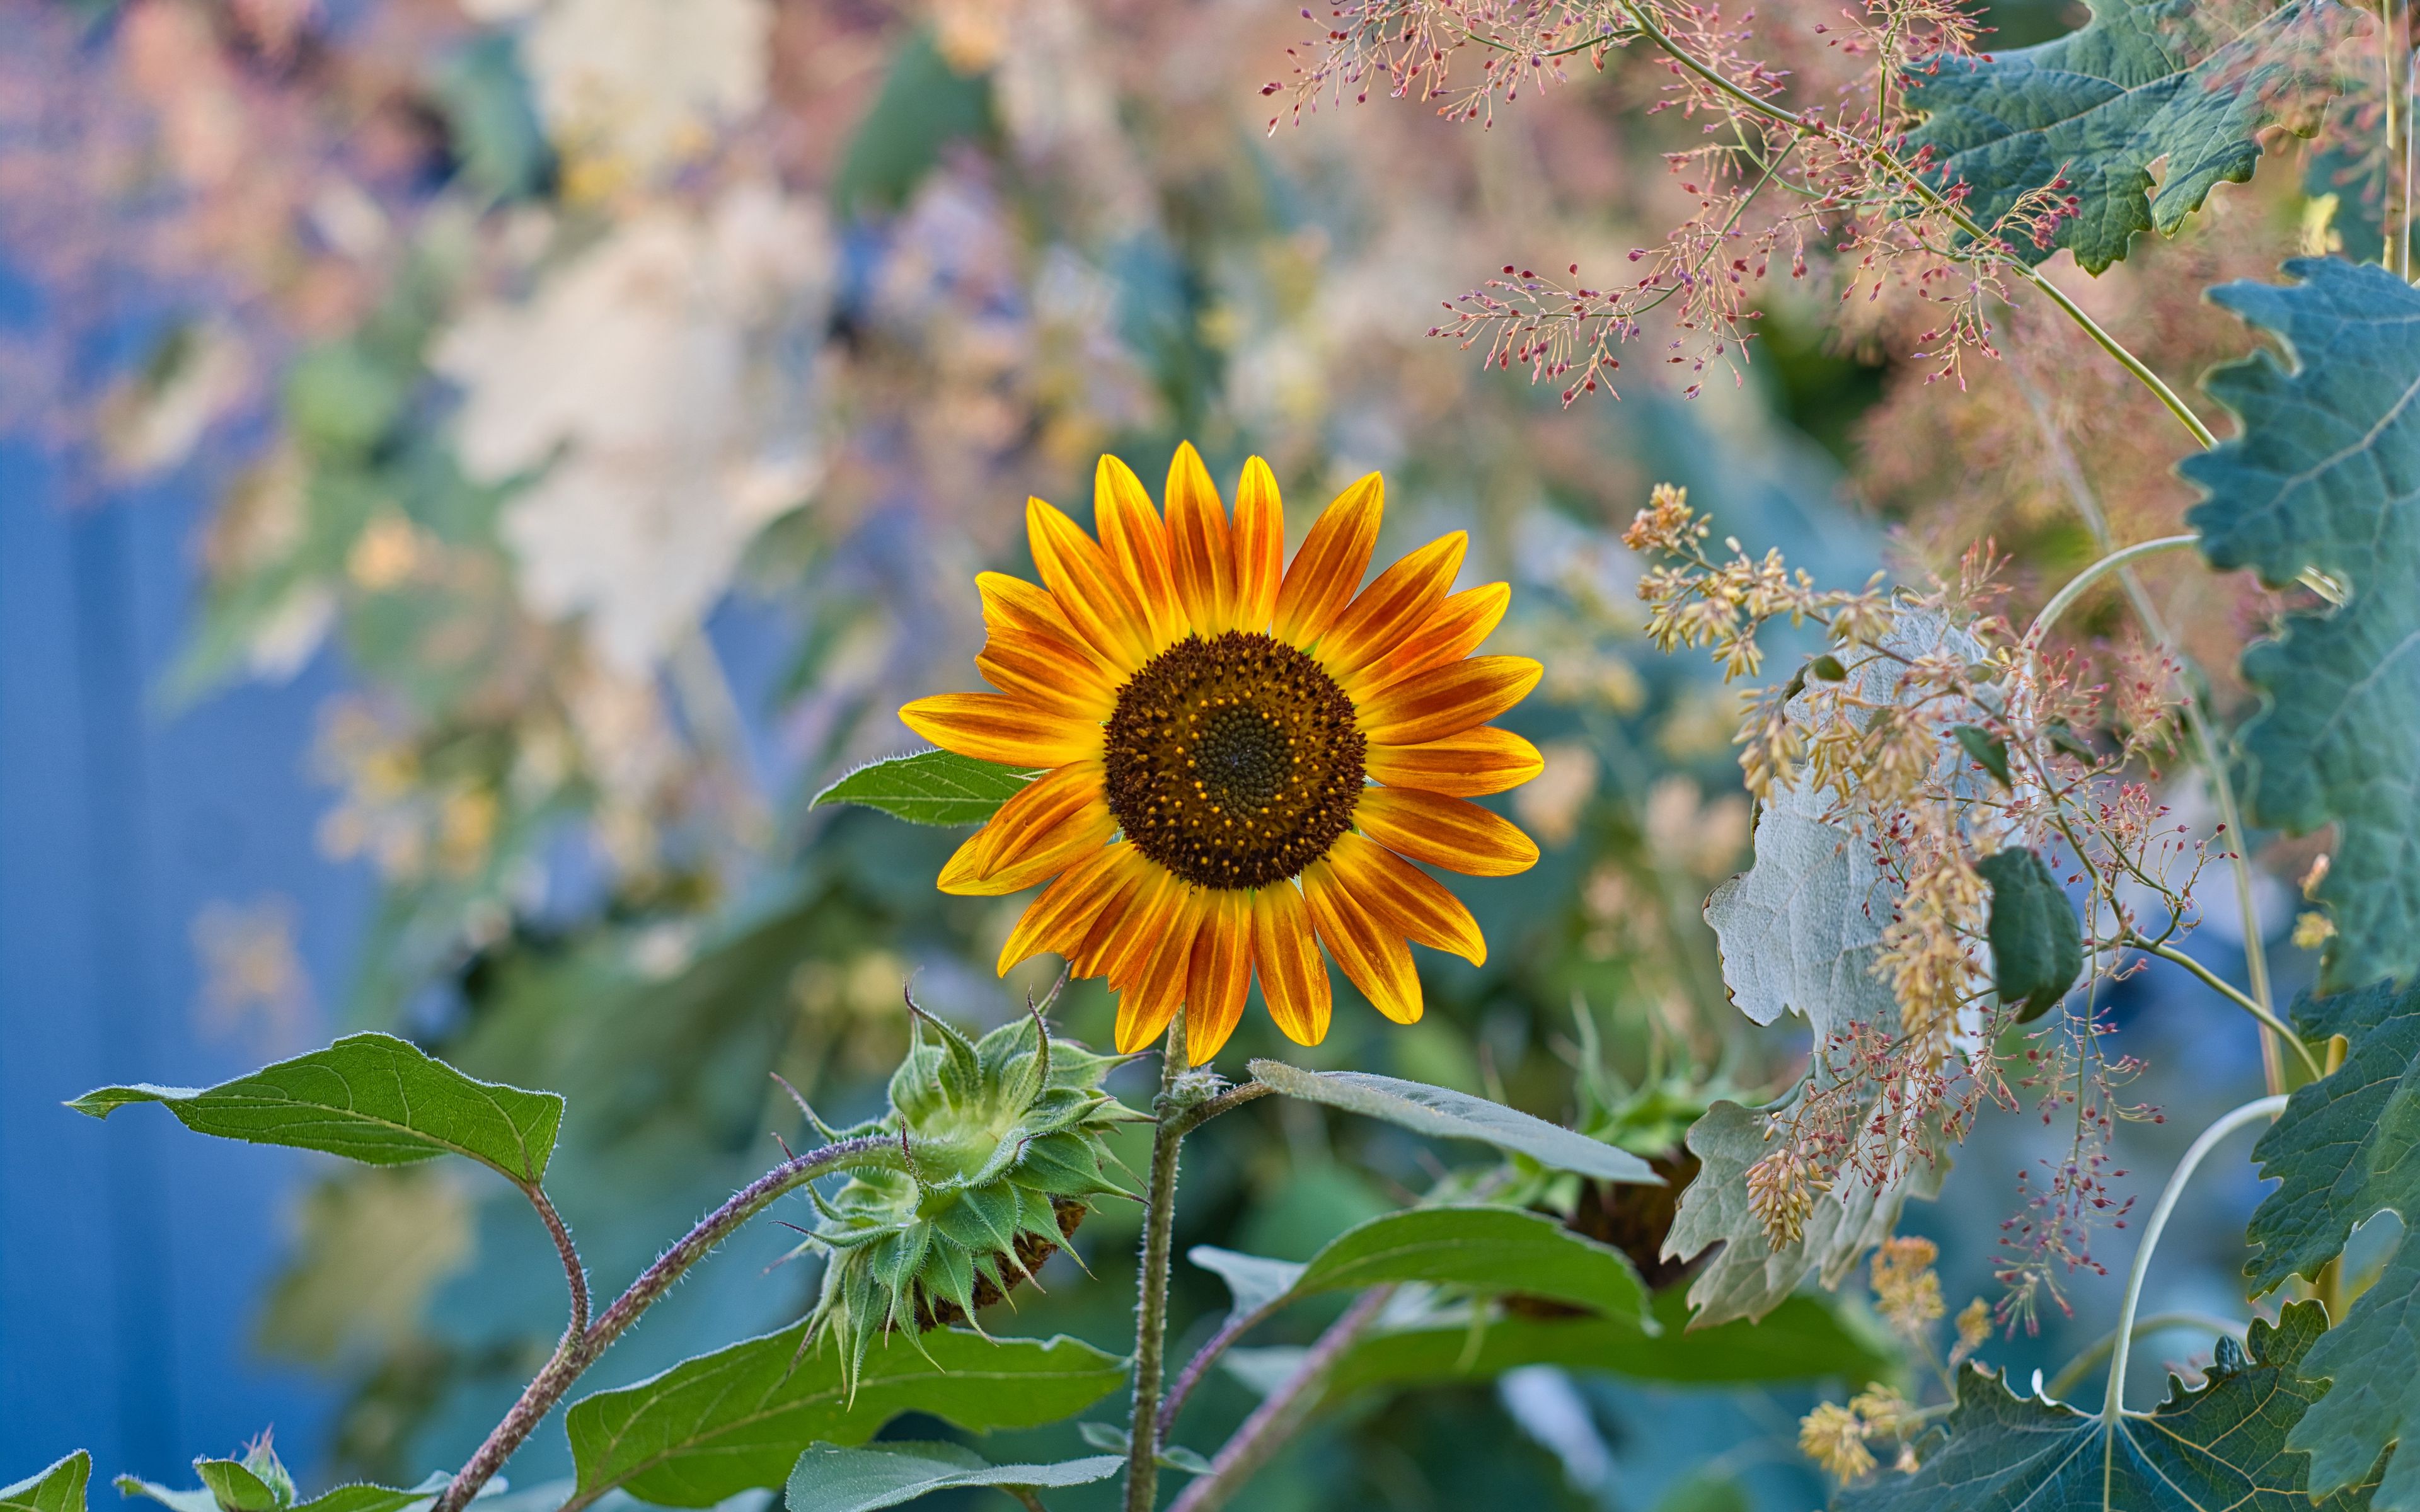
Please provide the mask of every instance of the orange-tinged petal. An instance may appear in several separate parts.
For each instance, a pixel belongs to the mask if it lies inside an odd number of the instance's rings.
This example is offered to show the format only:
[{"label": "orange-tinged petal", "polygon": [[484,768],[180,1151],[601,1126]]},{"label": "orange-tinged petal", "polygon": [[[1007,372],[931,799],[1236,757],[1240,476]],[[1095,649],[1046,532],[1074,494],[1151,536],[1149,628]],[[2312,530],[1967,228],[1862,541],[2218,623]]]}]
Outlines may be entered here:
[{"label": "orange-tinged petal", "polygon": [[1288,643],[1302,648],[1319,639],[1358,589],[1373,554],[1383,511],[1383,480],[1373,471],[1342,492],[1314,523],[1281,581],[1271,632]]},{"label": "orange-tinged petal", "polygon": [[1236,588],[1235,624],[1238,628],[1249,631],[1266,630],[1274,616],[1283,574],[1284,520],[1279,486],[1267,463],[1257,455],[1248,459],[1238,487],[1230,541],[1234,562]]},{"label": "orange-tinged petal", "polygon": [[1502,656],[1468,658],[1404,679],[1359,702],[1358,725],[1372,745],[1421,745],[1482,725],[1514,705],[1535,687],[1543,672],[1541,665],[1531,658]]},{"label": "orange-tinged petal", "polygon": [[942,694],[916,701],[898,711],[903,723],[938,747],[970,758],[1028,768],[1052,767],[1102,757],[1104,738],[1100,725],[1043,708],[1022,696],[1007,694]]},{"label": "orange-tinged petal", "polygon": [[1395,563],[1345,608],[1317,643],[1316,656],[1331,675],[1343,680],[1398,646],[1432,617],[1444,602],[1468,547],[1467,532],[1455,531]]},{"label": "orange-tinged petal", "polygon": [[1525,871],[1539,858],[1536,843],[1510,821],[1466,800],[1410,789],[1379,787],[1365,789],[1356,812],[1356,823],[1364,834],[1389,849],[1408,856],[1472,875],[1503,876]]},{"label": "orange-tinged petal", "polygon": [[1049,879],[1107,844],[1118,826],[1104,803],[1089,806],[1044,834],[1011,859],[984,858],[991,870],[978,879],[952,874],[961,862],[955,855],[940,875],[940,891],[966,896],[1002,896],[1023,890]]},{"label": "orange-tinged petal", "polygon": [[1131,846],[1113,843],[1070,868],[1028,907],[1001,951],[997,970],[1001,976],[1017,964],[1046,949],[1071,956],[1105,903],[1114,894],[1113,883],[1141,861]]},{"label": "orange-tinged petal", "polygon": [[1155,650],[1147,617],[1119,565],[1065,514],[1040,499],[1030,499],[1028,508],[1029,543],[1041,578],[1070,624],[1122,673],[1138,670]]},{"label": "orange-tinged petal", "polygon": [[1121,993],[1115,1036],[1121,1053],[1132,1053],[1147,1046],[1163,1033],[1186,996],[1191,957],[1204,911],[1206,894],[1189,888],[1176,901],[1169,925],[1158,933],[1151,954],[1134,984]]},{"label": "orange-tinged petal", "polygon": [[1419,744],[1407,746],[1372,744],[1365,754],[1365,769],[1371,778],[1387,784],[1459,796],[1475,796],[1503,792],[1535,778],[1543,768],[1543,756],[1530,742],[1511,732],[1491,726],[1483,726]]},{"label": "orange-tinged petal", "polygon": [[1414,943],[1461,955],[1474,965],[1483,965],[1487,955],[1485,939],[1468,908],[1439,882],[1365,836],[1350,833],[1340,837],[1324,860],[1367,909]]},{"label": "orange-tinged petal", "polygon": [[[1109,895],[1074,951],[1068,953],[1069,969],[1078,979],[1102,976],[1102,958],[1111,946],[1128,943],[1131,936],[1122,932],[1123,922],[1140,907],[1147,907],[1167,876],[1164,869],[1151,863],[1136,851],[1130,862],[1105,887]],[[1122,844],[1112,848],[1133,852],[1132,845]]]},{"label": "orange-tinged petal", "polygon": [[1311,919],[1327,952],[1373,1006],[1393,1022],[1408,1025],[1419,1021],[1423,1007],[1420,984],[1404,939],[1359,904],[1326,860],[1312,864],[1303,874],[1304,892]]},{"label": "orange-tinged petal", "polygon": [[1105,454],[1096,466],[1095,493],[1096,528],[1104,551],[1119,570],[1150,627],[1154,653],[1183,638],[1186,628],[1171,573],[1170,534],[1136,473],[1121,459]]},{"label": "orange-tinged petal", "polygon": [[1080,975],[1103,977],[1113,991],[1124,992],[1148,964],[1153,950],[1181,903],[1185,885],[1163,867],[1146,860],[1140,885],[1122,898],[1119,916],[1113,918],[1105,911],[1087,934],[1078,968]]},{"label": "orange-tinged petal", "polygon": [[1302,894],[1289,882],[1257,889],[1252,896],[1253,949],[1255,969],[1268,1011],[1282,1033],[1298,1044],[1315,1045],[1325,1039],[1331,1014],[1332,989]]},{"label": "orange-tinged petal", "polygon": [[[1103,841],[1115,825],[1103,796],[1103,771],[1099,761],[1075,763],[1046,774],[1011,797],[957,852],[941,872],[941,890],[967,895],[998,895],[1018,890],[1061,869],[1058,865],[1036,874],[1029,864],[1040,852],[1066,852],[1079,834],[1091,834]],[[1026,879],[996,886],[1010,870]]]},{"label": "orange-tinged petal", "polygon": [[1187,1053],[1193,1065],[1207,1064],[1225,1044],[1240,1020],[1252,979],[1252,913],[1249,896],[1242,890],[1223,889],[1207,893],[1205,915],[1190,961],[1187,995]]},{"label": "orange-tinged petal", "polygon": [[1458,660],[1472,653],[1500,623],[1510,603],[1510,585],[1499,581],[1449,595],[1429,619],[1400,644],[1343,681],[1347,693],[1364,699],[1402,679]]},{"label": "orange-tinged petal", "polygon": [[1190,441],[1180,444],[1171,461],[1165,493],[1177,594],[1192,628],[1206,639],[1236,626],[1236,577],[1228,520],[1213,481]]},{"label": "orange-tinged petal", "polygon": [[1098,724],[1109,718],[1116,704],[1116,687],[1102,675],[1095,663],[1060,639],[1015,629],[995,630],[976,660],[978,671],[989,682],[1005,692],[1019,695],[1033,704],[1083,722]]},{"label": "orange-tinged petal", "polygon": [[987,629],[992,633],[1017,631],[1059,640],[1094,663],[1106,680],[1113,684],[1124,678],[1104,652],[1089,643],[1085,636],[1074,626],[1048,590],[1004,574],[985,571],[976,579]]}]

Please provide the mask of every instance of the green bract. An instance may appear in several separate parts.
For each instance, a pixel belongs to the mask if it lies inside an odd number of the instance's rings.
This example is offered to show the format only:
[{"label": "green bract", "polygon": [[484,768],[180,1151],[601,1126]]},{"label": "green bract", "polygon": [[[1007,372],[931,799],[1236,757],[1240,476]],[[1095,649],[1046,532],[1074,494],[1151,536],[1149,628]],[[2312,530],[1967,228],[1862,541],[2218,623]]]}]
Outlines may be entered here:
[{"label": "green bract", "polygon": [[888,1115],[839,1135],[889,1134],[900,1142],[900,1169],[861,1169],[829,1200],[809,1189],[823,1220],[809,1242],[831,1253],[811,1331],[830,1333],[842,1348],[852,1387],[872,1339],[897,1328],[912,1332],[971,1319],[979,1308],[1001,1298],[1054,1251],[1082,1217],[1088,1199],[1103,1195],[1131,1196],[1106,1175],[1104,1136],[1117,1123],[1144,1119],[1100,1089],[1102,1079],[1120,1060],[1051,1037],[1040,1012],[973,1041],[919,1011],[909,1051],[890,1082]]}]

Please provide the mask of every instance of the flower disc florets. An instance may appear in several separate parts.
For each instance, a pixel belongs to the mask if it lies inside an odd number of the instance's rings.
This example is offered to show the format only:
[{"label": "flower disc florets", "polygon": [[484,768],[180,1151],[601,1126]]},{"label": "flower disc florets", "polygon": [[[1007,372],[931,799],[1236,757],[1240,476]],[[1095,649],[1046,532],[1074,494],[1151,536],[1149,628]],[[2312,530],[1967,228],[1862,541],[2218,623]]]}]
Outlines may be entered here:
[{"label": "flower disc florets", "polygon": [[1104,1136],[1114,1125],[1144,1119],[1099,1088],[1117,1060],[1051,1036],[1040,1012],[973,1041],[918,1011],[909,1051],[891,1080],[889,1113],[845,1134],[891,1134],[897,1148],[862,1167],[829,1200],[809,1188],[822,1219],[810,1242],[831,1255],[812,1325],[839,1338],[852,1383],[873,1337],[894,1329],[913,1334],[972,1318],[1030,1275],[1073,1231],[1093,1196],[1128,1194],[1106,1174]]}]

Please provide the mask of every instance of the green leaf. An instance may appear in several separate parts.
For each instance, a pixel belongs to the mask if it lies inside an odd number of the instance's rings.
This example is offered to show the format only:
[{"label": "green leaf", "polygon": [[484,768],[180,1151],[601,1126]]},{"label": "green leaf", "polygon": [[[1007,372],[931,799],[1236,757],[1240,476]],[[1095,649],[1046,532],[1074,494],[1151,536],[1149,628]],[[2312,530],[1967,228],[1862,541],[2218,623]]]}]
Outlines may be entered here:
[{"label": "green leaf", "polygon": [[[2255,13],[2242,28],[2213,19],[2232,11],[2190,0],[2091,0],[2092,20],[2082,29],[2049,42],[1967,60],[1931,61],[1909,73],[1906,103],[1927,117],[1908,136],[1908,153],[1931,149],[1935,184],[1968,186],[1967,212],[1990,229],[2027,193],[2067,177],[2077,213],[2061,221],[2047,246],[2018,226],[2001,232],[2014,256],[2038,264],[2064,246],[2092,274],[2125,257],[2133,235],[2153,227],[2171,235],[2219,181],[2247,182],[2260,155],[2259,132],[2275,124],[2302,126],[2297,71],[2315,53],[2310,33],[2338,13],[2326,0],[2296,0]],[[2151,168],[2165,160],[2155,187]]]},{"label": "green leaf", "polygon": [[1232,1297],[1231,1316],[1241,1318],[1264,1309],[1294,1290],[1306,1269],[1303,1264],[1264,1257],[1207,1245],[1196,1245],[1187,1252],[1188,1259],[1195,1265],[1218,1274],[1227,1284]]},{"label": "green leaf", "polygon": [[[2307,1458],[2288,1448],[2288,1436],[2326,1387],[2300,1373],[2304,1356],[2327,1324],[2321,1304],[2304,1302],[2287,1308],[2275,1328],[2257,1319],[2251,1326],[2249,1360],[2232,1339],[2222,1338],[2204,1385],[2189,1391],[2172,1378],[2170,1396],[2150,1413],[2127,1412],[2114,1427],[2056,1401],[2014,1396],[1997,1375],[1970,1365],[1959,1379],[1957,1403],[1947,1421],[1947,1435],[1920,1448],[1921,1465],[1913,1474],[1884,1469],[1836,1497],[1835,1512],[1946,1512],[1952,1508],[2026,1508],[2030,1512],[2315,1512],[2306,1491]],[[2367,1505],[2374,1478],[2318,1503],[2316,1512],[2351,1512]]]},{"label": "green leaf", "polygon": [[809,807],[840,802],[866,806],[919,825],[953,826],[984,824],[1034,778],[1035,771],[976,760],[936,749],[875,762],[859,767],[816,795]]},{"label": "green leaf", "polygon": [[[2305,1369],[2336,1383],[2296,1429],[2294,1447],[2311,1452],[2314,1488],[2331,1489],[2362,1475],[2388,1442],[2420,1444],[2420,1374],[2412,1369],[2420,1300],[2420,1245],[2412,1236],[2420,1213],[2420,1167],[2409,1159],[2420,1123],[2420,985],[2401,990],[2382,983],[2353,993],[2299,999],[2291,1012],[2297,1032],[2318,1041],[2343,1034],[2349,1042],[2345,1062],[2335,1073],[2293,1091],[2284,1113],[2254,1148],[2264,1176],[2281,1181],[2255,1211],[2247,1235],[2257,1251],[2245,1270],[2256,1296],[2295,1275],[2312,1276],[2339,1254],[2353,1228],[2389,1209],[2403,1218],[2407,1231],[2386,1270],[2311,1352]],[[2399,1454],[2387,1466],[2376,1504],[2392,1509],[2420,1508],[2420,1454]]]},{"label": "green leaf", "polygon": [[1810,1272],[1827,1288],[1838,1287],[1867,1251],[1889,1236],[1905,1197],[1936,1196],[1948,1164],[1946,1156],[1916,1160],[1895,1180],[1875,1185],[1852,1168],[1829,1192],[1817,1197],[1798,1240],[1776,1248],[1749,1206],[1745,1173],[1772,1148],[1765,1138],[1768,1119],[1804,1092],[1804,1083],[1779,1103],[1757,1109],[1718,1101],[1690,1131],[1685,1143],[1701,1163],[1699,1173],[1683,1194],[1678,1214],[1661,1253],[1668,1258],[1689,1258],[1719,1243],[1687,1290],[1698,1312],[1690,1327],[1700,1329],[1740,1319],[1758,1319],[1782,1305]]},{"label": "green leaf", "polygon": [[194,1461],[195,1470],[205,1488],[226,1512],[272,1512],[290,1504],[293,1498],[290,1479],[284,1487],[284,1495],[245,1464],[236,1460],[205,1458]]},{"label": "green leaf", "polygon": [[[434,1473],[411,1489],[396,1489],[367,1483],[341,1486],[299,1505],[294,1512],[397,1512],[429,1504],[452,1482],[449,1473]],[[499,1476],[480,1487],[479,1499],[502,1493],[504,1489]]]},{"label": "green leaf", "polygon": [[1036,1427],[1071,1416],[1125,1382],[1125,1363],[1076,1339],[989,1341],[968,1331],[939,1329],[913,1342],[894,1335],[876,1345],[865,1358],[853,1402],[847,1395],[841,1350],[827,1335],[801,1351],[802,1323],[687,1361],[647,1381],[585,1397],[565,1418],[583,1500],[618,1486],[644,1501],[677,1507],[708,1507],[743,1489],[781,1486],[799,1455],[812,1443],[862,1444],[899,1412],[925,1412],[970,1431]]},{"label": "green leaf", "polygon": [[991,1487],[1048,1488],[1075,1486],[1107,1479],[1124,1467],[1124,1458],[1105,1454],[1055,1464],[990,1465],[970,1450],[952,1443],[891,1441],[860,1448],[816,1443],[800,1456],[785,1485],[788,1512],[867,1512],[898,1505],[930,1493],[953,1489]]},{"label": "green leaf", "polygon": [[[1323,1392],[1323,1404],[1333,1405],[1361,1392],[1490,1379],[1516,1366],[1551,1365],[1675,1384],[1711,1385],[1838,1379],[1858,1386],[1895,1368],[1889,1347],[1843,1323],[1829,1305],[1813,1297],[1791,1298],[1760,1323],[1738,1322],[1716,1328],[1686,1330],[1687,1304],[1677,1288],[1657,1295],[1652,1309],[1663,1332],[1651,1335],[1631,1321],[1610,1317],[1572,1319],[1497,1318],[1475,1330],[1466,1310],[1441,1312],[1433,1321],[1410,1320],[1371,1333],[1347,1350]],[[1235,1374],[1256,1386],[1286,1372],[1301,1359],[1299,1350],[1230,1350]]]},{"label": "green leaf", "polygon": [[1651,1333],[1657,1326],[1648,1311],[1648,1293],[1627,1258],[1620,1251],[1574,1232],[1547,1215],[1515,1209],[1481,1206],[1438,1206],[1388,1213],[1350,1228],[1313,1256],[1292,1290],[1297,1295],[1408,1282],[1447,1286],[1481,1293],[1534,1296],[1630,1319]]},{"label": "green leaf", "polygon": [[2253,823],[2300,832],[2338,825],[2331,869],[2317,891],[2338,929],[2323,962],[2322,990],[2340,991],[2420,968],[2420,294],[2381,267],[2299,258],[2284,265],[2297,285],[2224,285],[2209,297],[2283,341],[2296,364],[2291,372],[2267,352],[2213,372],[2205,387],[2242,420],[2239,437],[2180,464],[2180,472],[2210,494],[2187,515],[2214,567],[2255,569],[2263,582],[2282,589],[2314,569],[2351,590],[2343,609],[2287,615],[2279,637],[2254,644],[2242,658],[2244,678],[2265,695],[2264,708],[2239,734],[2250,771],[2243,800]]},{"label": "green leaf", "polygon": [[194,1131],[225,1138],[321,1150],[374,1165],[407,1164],[452,1152],[484,1163],[521,1185],[542,1180],[562,1117],[561,1097],[478,1081],[388,1034],[363,1033],[341,1038],[330,1046],[205,1090],[142,1085],[102,1088],[67,1104],[96,1119],[135,1103],[161,1103]]},{"label": "green leaf", "polygon": [[2073,909],[2055,874],[2036,852],[2023,847],[2009,847],[1980,860],[1976,869],[1992,891],[1987,934],[1993,951],[1994,988],[2003,1005],[2023,1004],[2018,1022],[2036,1021],[2062,999],[2083,971],[2082,932]]},{"label": "green leaf", "polygon": [[91,1469],[90,1455],[80,1449],[60,1459],[35,1475],[0,1489],[0,1512],[85,1512],[85,1494]]},{"label": "green leaf", "polygon": [[1951,733],[1961,747],[1970,758],[1982,766],[2006,789],[2012,786],[2007,744],[2003,738],[1974,725],[1962,724],[1953,728]]},{"label": "green leaf", "polygon": [[1645,1161],[1625,1151],[1487,1100],[1434,1086],[1364,1072],[1311,1071],[1272,1060],[1255,1059],[1249,1064],[1253,1077],[1280,1093],[1387,1121],[1433,1137],[1477,1140],[1527,1156],[1549,1167],[1618,1182],[1663,1184]]}]

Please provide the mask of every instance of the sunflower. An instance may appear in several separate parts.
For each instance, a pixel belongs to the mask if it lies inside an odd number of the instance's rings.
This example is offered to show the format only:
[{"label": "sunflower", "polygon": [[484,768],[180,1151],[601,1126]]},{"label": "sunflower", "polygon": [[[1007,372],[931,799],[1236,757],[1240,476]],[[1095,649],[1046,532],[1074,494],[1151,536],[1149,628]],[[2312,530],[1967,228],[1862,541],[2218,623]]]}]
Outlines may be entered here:
[{"label": "sunflower", "polygon": [[1503,617],[1510,596],[1504,582],[1451,593],[1468,541],[1464,532],[1431,542],[1361,588],[1381,522],[1384,484],[1374,472],[1349,487],[1320,516],[1287,565],[1281,502],[1272,471],[1258,456],[1245,466],[1231,519],[1198,454],[1186,443],[1171,462],[1164,518],[1127,465],[1105,455],[1095,471],[1096,540],[1047,501],[1029,501],[1028,532],[1043,586],[990,572],[977,578],[989,638],[976,667],[1000,692],[937,695],[901,709],[907,725],[944,750],[1042,771],[954,855],[939,880],[953,894],[1006,895],[1054,878],[1027,909],[1000,955],[1000,971],[1047,949],[1119,993],[1116,1043],[1128,1053],[1150,1043],[1184,1008],[1189,1058],[1206,1062],[1233,1034],[1255,974],[1273,1021],[1296,1043],[1318,1044],[1329,1026],[1332,990],[1321,948],[1380,1011],[1400,1024],[1418,1021],[1423,1003],[1409,942],[1484,962],[1485,942],[1466,905],[1412,861],[1486,877],[1526,871],[1539,852],[1526,833],[1467,798],[1507,790],[1537,775],[1543,761],[1526,739],[1487,725],[1536,686],[1542,668],[1528,657],[1469,656]]}]

